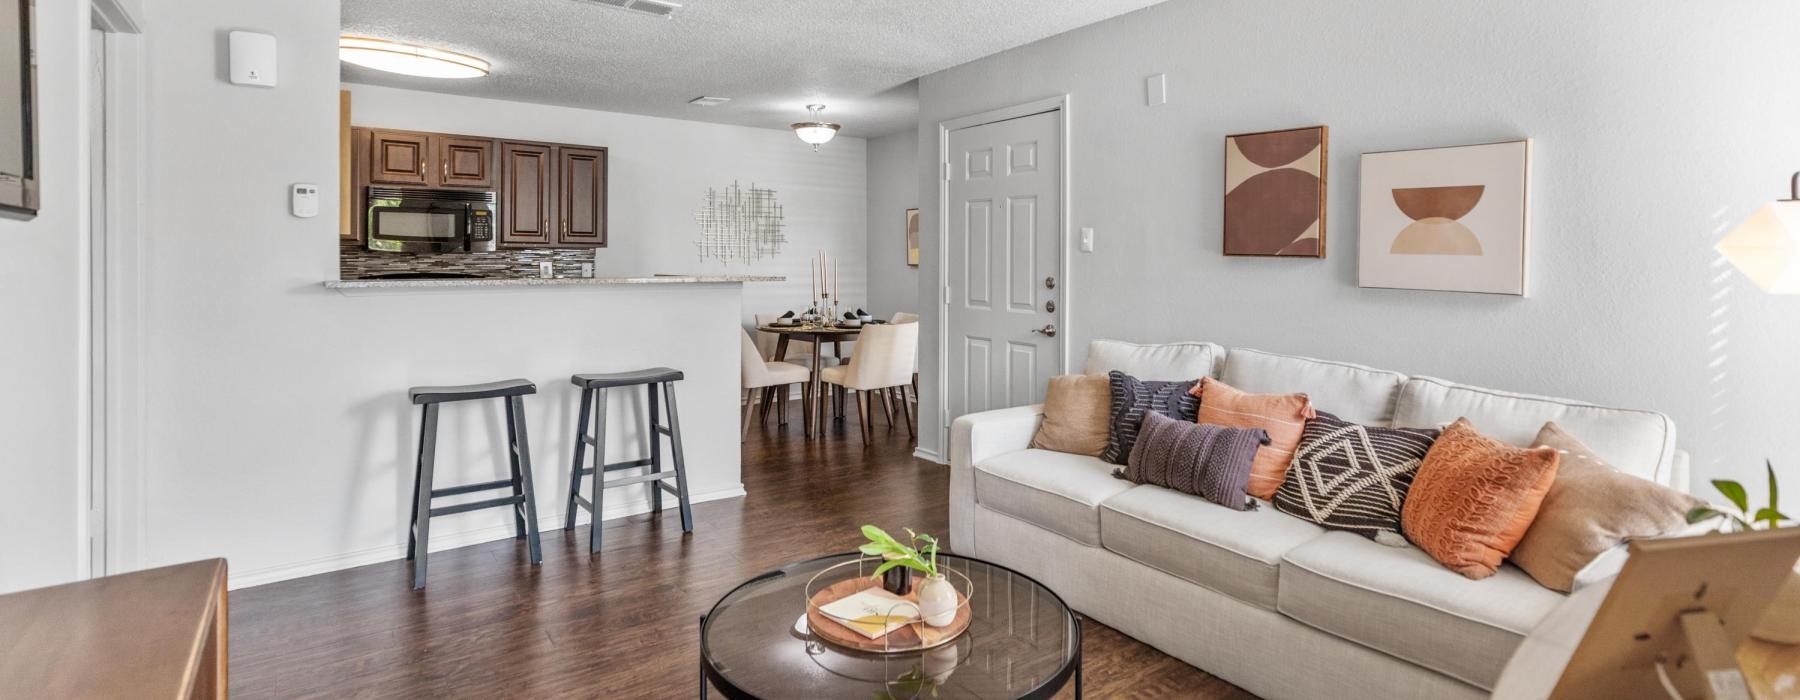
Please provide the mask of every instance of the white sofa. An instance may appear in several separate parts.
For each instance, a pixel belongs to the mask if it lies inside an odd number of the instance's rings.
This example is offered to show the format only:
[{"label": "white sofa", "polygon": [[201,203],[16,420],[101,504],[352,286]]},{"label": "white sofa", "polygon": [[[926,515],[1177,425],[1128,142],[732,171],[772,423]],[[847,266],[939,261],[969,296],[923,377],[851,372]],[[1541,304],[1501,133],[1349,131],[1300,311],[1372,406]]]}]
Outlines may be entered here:
[{"label": "white sofa", "polygon": [[[1081,613],[1266,698],[1484,698],[1523,637],[1564,598],[1509,564],[1487,580],[1472,581],[1441,566],[1415,547],[1387,547],[1351,533],[1328,531],[1264,505],[1254,512],[1236,512],[1189,495],[1110,477],[1111,466],[1095,458],[1026,448],[1042,418],[1040,405],[963,416],[952,425],[949,548],[1016,569],[1049,586]],[[1529,442],[1545,422],[1554,420],[1620,469],[1686,491],[1687,457],[1675,449],[1674,423],[1664,414],[1503,392],[1350,364],[1198,343],[1149,346],[1102,340],[1091,344],[1085,373],[1122,370],[1145,380],[1190,380],[1208,374],[1240,389],[1261,393],[1307,392],[1317,409],[1371,425],[1438,426],[1465,415],[1484,433],[1519,445]]]}]

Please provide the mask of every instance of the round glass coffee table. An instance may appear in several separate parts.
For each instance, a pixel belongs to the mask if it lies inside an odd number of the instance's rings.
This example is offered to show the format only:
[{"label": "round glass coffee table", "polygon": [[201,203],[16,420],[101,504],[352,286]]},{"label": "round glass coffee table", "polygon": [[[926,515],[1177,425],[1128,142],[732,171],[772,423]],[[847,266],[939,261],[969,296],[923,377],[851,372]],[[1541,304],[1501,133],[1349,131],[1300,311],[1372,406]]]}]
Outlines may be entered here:
[{"label": "round glass coffee table", "polygon": [[728,698],[865,698],[904,700],[910,698],[1050,698],[1073,679],[1076,698],[1081,696],[1081,620],[1050,590],[1023,574],[977,559],[940,553],[939,564],[967,576],[973,592],[970,598],[970,628],[944,645],[921,651],[887,654],[863,652],[833,645],[810,631],[805,624],[807,584],[815,575],[835,565],[856,561],[860,555],[850,552],[794,563],[751,579],[729,592],[700,620],[700,697],[706,698],[709,684]]}]

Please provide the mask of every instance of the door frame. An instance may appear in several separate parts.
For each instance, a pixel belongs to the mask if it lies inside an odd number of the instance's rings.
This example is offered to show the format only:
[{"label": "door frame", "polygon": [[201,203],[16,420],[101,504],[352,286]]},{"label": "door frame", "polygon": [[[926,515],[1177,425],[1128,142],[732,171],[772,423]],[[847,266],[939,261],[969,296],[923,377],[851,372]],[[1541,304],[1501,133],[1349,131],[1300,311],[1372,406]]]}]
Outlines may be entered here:
[{"label": "door frame", "polygon": [[[83,495],[77,529],[84,552],[77,575],[89,578],[141,568],[145,549],[142,454],[144,301],[142,264],[145,227],[146,116],[144,42],[140,24],[118,0],[90,0],[91,25],[104,32],[104,143],[86,143],[90,72],[81,70],[84,191],[91,174],[86,174],[87,149],[100,148],[105,169],[103,193],[85,192],[85,199],[103,195],[104,226],[96,233],[84,205],[82,233],[87,264],[82,274],[84,359],[82,437],[79,484]],[[98,552],[89,551],[90,539]]]},{"label": "door frame", "polygon": [[938,190],[937,234],[938,260],[937,290],[940,298],[938,313],[937,382],[941,420],[939,444],[946,458],[949,452],[949,433],[952,421],[949,408],[947,360],[949,351],[949,257],[948,234],[951,205],[949,191],[953,176],[949,151],[949,138],[952,131],[1051,112],[1060,112],[1059,157],[1058,302],[1055,318],[1059,359],[1058,373],[1067,373],[1070,359],[1069,344],[1073,286],[1070,279],[1071,259],[1071,125],[1070,94],[1059,95],[938,122],[937,174]]}]

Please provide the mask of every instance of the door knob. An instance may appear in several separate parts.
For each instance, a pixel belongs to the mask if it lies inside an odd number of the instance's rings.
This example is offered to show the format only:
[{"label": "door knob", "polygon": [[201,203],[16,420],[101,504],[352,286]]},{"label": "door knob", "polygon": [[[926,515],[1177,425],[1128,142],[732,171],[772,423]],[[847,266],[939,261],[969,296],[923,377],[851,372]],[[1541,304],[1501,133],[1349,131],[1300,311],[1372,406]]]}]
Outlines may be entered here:
[{"label": "door knob", "polygon": [[1054,324],[1046,324],[1043,328],[1037,329],[1032,329],[1031,332],[1041,334],[1050,337],[1055,337],[1057,334],[1057,330]]},{"label": "door knob", "polygon": [[1047,276],[1044,281],[1044,285],[1046,289],[1055,289],[1057,285],[1056,280],[1054,276]]}]

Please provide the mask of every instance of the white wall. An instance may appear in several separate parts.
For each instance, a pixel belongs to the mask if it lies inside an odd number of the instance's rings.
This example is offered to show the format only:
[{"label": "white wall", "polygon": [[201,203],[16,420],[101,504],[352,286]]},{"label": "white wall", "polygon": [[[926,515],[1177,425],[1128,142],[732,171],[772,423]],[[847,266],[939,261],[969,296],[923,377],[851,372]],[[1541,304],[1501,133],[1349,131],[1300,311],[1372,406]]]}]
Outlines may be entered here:
[{"label": "white wall", "polygon": [[[560,521],[575,405],[569,373],[668,365],[688,372],[678,389],[692,485],[698,498],[739,494],[737,442],[706,437],[737,432],[738,286],[565,288],[345,296],[321,287],[337,273],[336,200],[326,198],[316,219],[289,217],[285,189],[293,182],[313,182],[332,192],[337,178],[338,3],[241,2],[237,0],[153,0],[149,9],[150,221],[147,268],[145,514],[137,526],[146,545],[141,566],[226,555],[238,586],[399,557],[403,553],[418,411],[405,399],[408,386],[525,377],[537,382],[541,393],[526,400],[541,517],[547,525]],[[623,252],[654,235],[688,240],[684,209],[698,200],[698,174],[685,168],[666,175],[633,141],[639,133],[666,148],[661,159],[694,165],[718,155],[718,138],[694,129],[681,144],[669,122],[633,122],[593,112],[520,110],[519,135],[614,145],[613,233]],[[440,440],[440,485],[490,479],[503,473],[499,405],[490,403],[446,408]],[[231,28],[272,32],[280,42],[280,86],[270,90],[231,86],[221,78],[224,32]],[[433,521],[433,542],[446,546],[510,536],[510,517],[492,509]],[[862,197],[860,144],[852,139],[834,158],[842,158],[845,197]],[[626,488],[606,494],[620,511],[642,506],[643,490]],[[636,455],[630,435],[615,422],[613,462]],[[411,95],[372,91],[357,100],[374,114],[382,105]],[[613,403],[616,419],[637,416],[636,404],[621,396]],[[860,228],[862,207],[850,203],[841,219]],[[449,111],[475,111],[483,104],[433,102]],[[452,122],[420,120],[404,126],[456,129]],[[727,173],[751,154],[720,155]],[[794,175],[795,188],[820,187],[819,180]],[[662,210],[680,204],[672,214],[645,214],[646,200]],[[701,518],[697,537],[721,536]],[[600,123],[593,131],[550,124]],[[650,194],[656,186],[673,191],[665,201]]]},{"label": "white wall", "polygon": [[909,129],[868,141],[867,176],[867,214],[869,311],[885,318],[899,311],[918,312],[919,268],[906,265],[904,214],[906,209],[919,207],[918,152],[919,134]]},{"label": "white wall", "polygon": [[[841,259],[839,293],[845,301],[860,304],[866,299],[864,260],[865,140],[840,136],[815,154],[786,129],[763,129],[483,99],[365,85],[346,85],[352,92],[352,122],[358,125],[607,146],[609,161],[609,247],[596,253],[598,275],[635,275],[696,272],[786,275],[788,282],[752,285],[744,296],[744,324],[755,313],[801,308],[807,300],[808,260],[821,247]],[[787,246],[777,257],[747,264],[698,258],[695,246],[699,234],[694,216],[708,188],[727,188],[734,180],[746,189],[752,185],[774,189],[784,211]]]},{"label": "white wall", "polygon": [[10,399],[0,403],[0,475],[10,496],[0,511],[0,593],[68,581],[82,574],[78,528],[84,507],[80,493],[81,383],[86,370],[81,337],[85,302],[87,153],[83,101],[89,15],[86,3],[41,2],[36,5],[41,189],[40,213],[33,219],[0,218],[0,299],[0,378]]},{"label": "white wall", "polygon": [[[922,78],[920,164],[935,164],[939,121],[1064,93],[1072,95],[1072,226],[1097,228],[1097,252],[1073,253],[1071,329],[1077,369],[1086,340],[1109,337],[1148,341],[1196,339],[1346,360],[1497,387],[1664,411],[1676,418],[1682,446],[1694,453],[1697,488],[1720,476],[1759,482],[1764,455],[1800,484],[1800,431],[1793,430],[1795,392],[1800,389],[1800,298],[1764,296],[1721,261],[1710,246],[1732,226],[1785,191],[1787,175],[1800,167],[1800,93],[1785,88],[1800,60],[1800,5],[1781,0],[1729,3],[1653,2],[1623,13],[1612,3],[1567,1],[1339,3],[1299,0],[1176,0]],[[1531,287],[1529,298],[1356,288],[1358,153],[1478,142],[1533,137]],[[1227,258],[1220,255],[1222,143],[1225,134],[1315,124],[1331,126],[1327,260]],[[936,358],[927,353],[922,425],[939,425]],[[937,301],[936,230],[926,238],[921,298]],[[1144,106],[1144,78],[1166,72],[1171,97],[1167,107]],[[938,207],[932,167],[919,169],[923,208]],[[927,317],[925,348],[936,347],[935,317]],[[920,444],[935,450],[941,435],[928,429]]]}]

